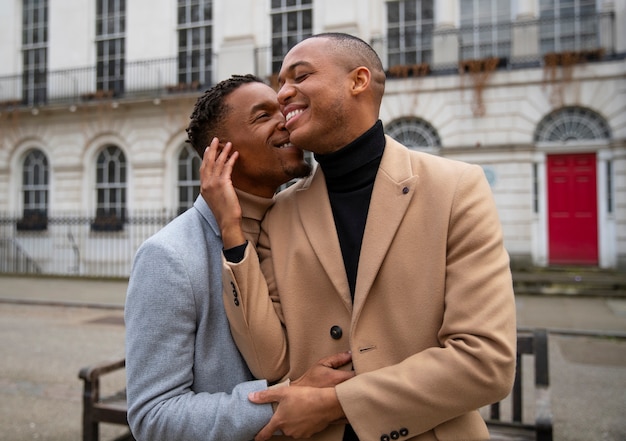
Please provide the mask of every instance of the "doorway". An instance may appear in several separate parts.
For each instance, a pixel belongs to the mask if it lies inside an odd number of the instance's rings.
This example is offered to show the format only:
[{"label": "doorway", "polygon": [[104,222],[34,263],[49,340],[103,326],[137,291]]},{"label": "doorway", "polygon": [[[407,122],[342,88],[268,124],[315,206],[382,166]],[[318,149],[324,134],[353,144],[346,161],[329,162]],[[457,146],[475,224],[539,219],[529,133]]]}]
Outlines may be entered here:
[{"label": "doorway", "polygon": [[597,204],[596,153],[585,153],[583,154],[556,154],[547,156],[548,202],[548,245],[549,265],[598,265],[598,225]]}]

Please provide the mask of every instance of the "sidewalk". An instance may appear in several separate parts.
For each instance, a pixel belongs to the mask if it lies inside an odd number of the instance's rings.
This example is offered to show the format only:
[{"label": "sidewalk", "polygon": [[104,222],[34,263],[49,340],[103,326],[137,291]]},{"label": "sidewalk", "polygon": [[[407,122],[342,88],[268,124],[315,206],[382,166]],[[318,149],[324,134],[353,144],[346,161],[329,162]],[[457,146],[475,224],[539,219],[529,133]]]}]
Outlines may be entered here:
[{"label": "sidewalk", "polygon": [[[79,441],[81,432],[82,385],[77,376],[79,369],[95,362],[124,355],[123,308],[127,285],[127,280],[106,280],[0,276],[0,369],[0,440],[23,441],[38,439],[42,441]],[[626,298],[608,298],[568,295],[516,295],[518,327],[544,327],[551,331],[549,345],[551,396],[555,441],[585,441],[590,440],[621,441],[626,439],[626,422],[623,417],[625,404],[622,385],[626,384]],[[125,431],[123,426],[104,425],[101,440],[113,440]],[[112,379],[113,391],[123,387],[124,376]]]},{"label": "sidewalk", "polygon": [[123,309],[125,300],[128,281],[121,279],[99,279],[75,278],[0,276],[0,302],[11,303],[28,303],[48,305],[62,304],[68,306],[75,306]]},{"label": "sidewalk", "polygon": [[[516,296],[518,327],[542,327],[556,333],[607,335],[626,338],[626,298],[594,296],[518,294]],[[8,303],[76,306],[100,308],[123,309],[126,295],[127,280],[72,278],[0,276],[0,302]]]}]

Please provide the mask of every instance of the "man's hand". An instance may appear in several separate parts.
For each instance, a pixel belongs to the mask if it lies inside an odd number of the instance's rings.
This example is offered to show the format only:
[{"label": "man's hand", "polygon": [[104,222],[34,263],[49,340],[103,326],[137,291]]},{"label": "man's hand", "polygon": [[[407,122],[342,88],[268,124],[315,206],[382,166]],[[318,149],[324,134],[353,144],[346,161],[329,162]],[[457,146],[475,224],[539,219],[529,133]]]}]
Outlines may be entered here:
[{"label": "man's hand", "polygon": [[332,387],[356,375],[353,370],[339,370],[340,367],[348,365],[351,361],[351,352],[342,352],[324,358],[320,360],[310,368],[306,373],[296,380],[291,381],[291,386],[306,386],[322,388],[323,387]]},{"label": "man's hand", "polygon": [[223,244],[226,249],[241,245],[246,241],[241,227],[242,213],[238,198],[231,180],[232,170],[238,155],[236,151],[231,154],[232,145],[229,141],[224,147],[220,149],[219,139],[215,137],[205,151],[200,169],[200,192],[203,198],[215,216],[222,233]]},{"label": "man's hand", "polygon": [[345,417],[334,388],[321,388],[297,386],[284,387],[255,392],[249,394],[250,401],[258,404],[278,402],[278,406],[269,422],[255,437],[255,441],[268,441],[275,432],[280,431],[285,435],[295,438],[308,438],[324,429],[330,424]]},{"label": "man's hand", "polygon": [[345,417],[334,390],[334,386],[353,377],[355,373],[351,370],[338,370],[343,366],[347,366],[351,361],[351,352],[343,352],[323,358],[310,368],[303,376],[291,382],[290,386],[252,393],[249,397],[250,401],[260,404],[265,403],[278,403],[275,408],[275,412],[269,423],[257,434],[254,441],[262,441],[267,440],[279,429],[283,434],[296,438],[307,438],[324,429],[330,424]]}]

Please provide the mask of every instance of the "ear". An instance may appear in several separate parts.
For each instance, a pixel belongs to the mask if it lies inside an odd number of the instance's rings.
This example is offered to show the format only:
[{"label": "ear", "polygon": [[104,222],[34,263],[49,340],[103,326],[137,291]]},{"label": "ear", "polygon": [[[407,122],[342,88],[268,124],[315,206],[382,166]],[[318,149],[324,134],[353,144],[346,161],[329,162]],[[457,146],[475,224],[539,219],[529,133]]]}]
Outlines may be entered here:
[{"label": "ear", "polygon": [[369,69],[364,66],[361,66],[354,69],[351,73],[351,93],[354,95],[358,95],[367,90],[368,90],[371,82],[371,73]]}]

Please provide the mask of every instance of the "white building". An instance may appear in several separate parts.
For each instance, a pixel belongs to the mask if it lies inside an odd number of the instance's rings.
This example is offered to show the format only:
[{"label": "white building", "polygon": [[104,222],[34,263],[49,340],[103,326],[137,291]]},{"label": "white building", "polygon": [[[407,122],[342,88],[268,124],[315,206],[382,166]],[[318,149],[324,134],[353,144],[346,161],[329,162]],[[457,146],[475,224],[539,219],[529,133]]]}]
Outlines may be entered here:
[{"label": "white building", "polygon": [[[93,275],[95,267],[107,267],[103,274],[128,275],[131,256],[145,237],[130,220],[142,213],[175,213],[189,206],[197,193],[199,159],[185,143],[187,121],[197,96],[210,85],[235,73],[254,73],[272,82],[285,51],[306,35],[335,31],[352,33],[373,44],[389,73],[381,114],[386,131],[409,147],[482,165],[494,192],[504,229],[506,246],[515,263],[542,266],[571,265],[626,269],[626,0],[403,0],[160,0],[3,0],[0,17],[0,213],[0,272],[19,253],[44,272],[63,273],[69,270],[64,255],[74,255],[73,272]],[[76,216],[90,219],[83,227],[72,229],[56,219]]]}]

